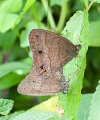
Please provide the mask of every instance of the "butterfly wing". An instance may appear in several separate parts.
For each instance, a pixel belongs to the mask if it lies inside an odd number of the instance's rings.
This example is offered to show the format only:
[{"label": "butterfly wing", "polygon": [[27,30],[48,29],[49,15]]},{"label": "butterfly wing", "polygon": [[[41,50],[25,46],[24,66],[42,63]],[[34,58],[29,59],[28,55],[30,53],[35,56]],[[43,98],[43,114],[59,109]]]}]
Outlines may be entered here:
[{"label": "butterfly wing", "polygon": [[74,56],[73,54],[76,54],[74,53],[75,51],[75,46],[69,41],[65,38],[58,35],[52,32],[45,30],[39,29],[35,29],[31,31],[29,37],[30,48],[32,52],[33,56],[34,64],[35,69],[38,73],[40,75],[44,78],[47,78],[54,72],[59,68],[60,68],[70,61]]},{"label": "butterfly wing", "polygon": [[[30,72],[29,75],[27,75],[25,79],[18,85],[18,90],[17,88],[18,93],[26,95],[39,96],[51,95],[56,93],[65,91],[66,88],[66,92],[68,88],[68,84],[65,85],[65,81],[64,77],[61,72],[61,71],[58,70],[58,71],[52,74],[49,78],[45,79],[44,79],[40,76],[39,76],[34,68],[35,67],[33,67]],[[63,82],[64,84],[64,85],[62,84]]]}]

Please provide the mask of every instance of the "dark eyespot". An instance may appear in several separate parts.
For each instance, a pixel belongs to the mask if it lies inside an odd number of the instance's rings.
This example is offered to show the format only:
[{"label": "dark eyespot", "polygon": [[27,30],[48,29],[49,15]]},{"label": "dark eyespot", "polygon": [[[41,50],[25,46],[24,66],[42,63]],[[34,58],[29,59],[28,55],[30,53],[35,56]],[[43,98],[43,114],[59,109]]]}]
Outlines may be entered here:
[{"label": "dark eyespot", "polygon": [[39,53],[42,53],[41,49],[40,51],[39,49]]},{"label": "dark eyespot", "polygon": [[66,85],[66,83],[63,84]]},{"label": "dark eyespot", "polygon": [[43,69],[43,66],[40,66],[41,69]]},{"label": "dark eyespot", "polygon": [[39,37],[37,34],[36,37]]}]

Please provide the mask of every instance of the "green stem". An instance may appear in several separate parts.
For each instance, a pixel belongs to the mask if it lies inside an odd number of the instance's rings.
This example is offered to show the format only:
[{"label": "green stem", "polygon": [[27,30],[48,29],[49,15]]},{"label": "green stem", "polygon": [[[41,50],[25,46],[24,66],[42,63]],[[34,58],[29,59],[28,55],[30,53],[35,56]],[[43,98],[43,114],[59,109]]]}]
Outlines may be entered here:
[{"label": "green stem", "polygon": [[92,0],[86,9],[87,13],[94,2]]},{"label": "green stem", "polygon": [[52,15],[51,11],[48,5],[47,0],[41,0],[42,3],[46,13],[48,16],[48,20],[52,29],[55,30],[56,26],[55,22]]},{"label": "green stem", "polygon": [[62,31],[65,21],[67,13],[67,4],[66,0],[64,0],[62,1],[61,12],[60,17],[57,28],[57,32],[60,33]]},{"label": "green stem", "polygon": [[[34,6],[32,6],[32,10],[33,12],[34,18],[39,28],[41,27],[40,24],[38,17],[34,8]],[[33,5],[34,5],[34,4],[33,3]]]}]

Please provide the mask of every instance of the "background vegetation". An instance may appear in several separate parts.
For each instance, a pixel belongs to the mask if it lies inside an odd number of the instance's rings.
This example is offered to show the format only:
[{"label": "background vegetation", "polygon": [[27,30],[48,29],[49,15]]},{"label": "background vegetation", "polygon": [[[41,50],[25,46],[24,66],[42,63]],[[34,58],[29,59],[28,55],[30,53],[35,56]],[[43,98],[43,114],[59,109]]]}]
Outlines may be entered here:
[{"label": "background vegetation", "polygon": [[[0,99],[0,120],[32,120],[42,120],[40,119],[47,120],[76,120],[74,119],[83,120],[100,120],[100,97],[99,93],[100,89],[99,81],[100,77],[100,0],[90,0],[92,1],[84,0],[15,0],[17,1],[11,0],[1,0],[0,3]],[[82,48],[77,59],[77,66],[74,59],[67,64],[64,68],[64,74],[67,80],[70,78],[70,82],[69,93],[66,95],[60,94],[53,96],[36,97],[32,96],[27,96],[21,95],[17,93],[17,87],[21,80],[28,74],[32,64],[31,54],[29,48],[28,37],[30,30],[37,28],[47,29],[64,36],[75,44],[81,43]],[[78,70],[78,74],[74,75],[74,71]],[[82,90],[82,97],[81,94],[81,88]]]}]

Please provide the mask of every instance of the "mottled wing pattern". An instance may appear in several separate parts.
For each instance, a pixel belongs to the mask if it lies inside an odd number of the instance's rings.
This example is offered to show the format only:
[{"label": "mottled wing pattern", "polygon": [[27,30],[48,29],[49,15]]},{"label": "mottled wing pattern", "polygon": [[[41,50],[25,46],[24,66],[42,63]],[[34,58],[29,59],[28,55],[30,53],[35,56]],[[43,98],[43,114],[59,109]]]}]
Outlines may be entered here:
[{"label": "mottled wing pattern", "polygon": [[27,95],[39,96],[50,95],[60,92],[67,93],[69,85],[68,81],[65,81],[65,77],[63,75],[62,71],[62,67],[67,63],[74,57],[76,57],[81,47],[80,45],[75,45],[65,38],[58,35],[52,32],[45,30],[39,29],[35,29],[30,32],[29,38],[30,50],[32,51],[32,55],[34,63],[29,73],[22,82],[18,85],[18,90],[17,88],[18,93],[22,94]]},{"label": "mottled wing pattern", "polygon": [[40,75],[44,78],[47,78],[48,77],[59,68],[60,68],[70,61],[74,56],[73,54],[75,50],[75,46],[70,41],[65,38],[58,35],[52,32],[46,30],[36,29],[31,31],[29,36],[30,48],[32,52],[33,56],[34,64],[35,69],[38,73]]},{"label": "mottled wing pattern", "polygon": [[39,76],[33,66],[32,69],[30,71],[29,75],[26,76],[24,80],[20,83],[17,89],[18,93],[26,95],[41,96],[47,95],[51,95],[56,93],[65,91],[66,93],[68,90],[68,83],[65,83],[65,79],[61,72],[61,70],[59,70],[54,73],[48,78],[46,80],[44,79],[40,76]]}]

